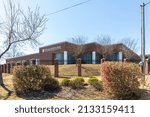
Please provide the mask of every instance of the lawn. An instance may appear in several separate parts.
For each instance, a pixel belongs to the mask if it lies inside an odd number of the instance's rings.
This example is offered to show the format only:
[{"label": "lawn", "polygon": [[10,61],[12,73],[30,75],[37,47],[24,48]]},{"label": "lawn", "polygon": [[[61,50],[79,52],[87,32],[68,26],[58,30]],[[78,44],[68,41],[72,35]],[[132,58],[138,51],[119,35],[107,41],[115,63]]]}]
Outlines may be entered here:
[{"label": "lawn", "polygon": [[[38,92],[30,94],[27,96],[21,96],[19,97],[15,94],[12,81],[13,76],[9,74],[3,74],[4,80],[5,85],[11,90],[14,92],[8,98],[7,93],[7,92],[0,87],[0,99],[14,100],[35,99],[49,99],[53,100],[56,99],[58,100],[63,99],[67,100],[72,99],[72,100],[79,99],[84,99],[82,100],[89,99],[87,100],[97,99],[101,100],[105,99],[109,99],[107,95],[106,95],[102,92],[97,91],[92,87],[89,85],[85,86],[84,89],[78,90],[74,90],[68,87],[62,87],[62,89],[58,92],[54,93],[50,93],[45,91]],[[86,65],[82,64],[82,75],[85,80],[85,81],[87,85],[88,78],[92,76],[94,76],[98,78],[99,80],[101,79],[100,74],[100,65],[96,64],[95,65],[87,64]],[[59,77],[57,78],[59,82],[61,82],[63,78],[73,78],[77,77],[77,66],[75,65],[59,65]],[[148,92],[140,99],[150,99],[150,76],[146,76],[146,83],[147,87],[145,87],[146,92]],[[54,66],[49,65],[49,66],[52,76],[54,75]],[[143,88],[142,85],[141,88]]]},{"label": "lawn", "polygon": [[[82,76],[86,77],[95,76],[100,76],[100,64],[82,64],[81,71],[82,69]],[[62,77],[70,77],[77,76],[77,66],[74,64],[68,64],[70,65],[65,66],[67,65],[59,65],[59,76]],[[50,68],[51,74],[53,77],[54,73],[54,66],[52,65],[47,66]]]}]

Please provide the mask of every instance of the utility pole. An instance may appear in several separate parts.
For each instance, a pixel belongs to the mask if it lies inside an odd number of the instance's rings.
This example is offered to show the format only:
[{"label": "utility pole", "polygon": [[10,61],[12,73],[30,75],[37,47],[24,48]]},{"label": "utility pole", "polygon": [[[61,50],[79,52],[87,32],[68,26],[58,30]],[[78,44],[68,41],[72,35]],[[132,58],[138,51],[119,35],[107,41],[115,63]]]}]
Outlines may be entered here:
[{"label": "utility pole", "polygon": [[146,3],[147,4],[143,3],[141,6],[140,4],[141,8],[141,52],[142,66],[143,72],[144,82],[144,86],[145,84],[145,72],[146,68],[144,67],[146,67],[145,58],[145,6],[149,4],[150,4],[150,2]]},{"label": "utility pole", "polygon": [[147,5],[143,3],[141,6],[141,54],[142,64],[142,68],[144,80],[144,84],[145,82],[145,5]]}]

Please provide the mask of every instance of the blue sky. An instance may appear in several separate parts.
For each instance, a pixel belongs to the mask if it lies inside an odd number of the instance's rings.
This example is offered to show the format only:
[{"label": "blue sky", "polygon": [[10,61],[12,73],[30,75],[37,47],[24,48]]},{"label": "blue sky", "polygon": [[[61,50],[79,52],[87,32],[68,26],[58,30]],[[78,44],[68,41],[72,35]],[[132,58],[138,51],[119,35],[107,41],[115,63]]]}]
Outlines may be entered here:
[{"label": "blue sky", "polygon": [[[96,37],[99,35],[108,35],[112,37],[113,41],[113,42],[117,42],[124,38],[127,38],[138,39],[139,49],[138,53],[140,54],[140,42],[141,37],[140,32],[141,34],[140,25],[141,27],[140,5],[144,2],[146,3],[150,1],[150,0],[91,0],[91,1],[87,3],[73,8],[59,13],[48,16],[47,28],[43,34],[39,39],[41,43],[43,43],[42,47],[43,46],[63,41],[69,40],[69,38],[79,35],[82,35],[88,37],[88,42],[96,41]],[[41,12],[42,13],[48,14],[50,13],[61,9],[72,5],[81,2],[85,0],[19,0],[25,9],[28,5],[34,7],[38,4],[40,6]],[[150,45],[149,47],[150,41],[150,4],[146,6],[146,53],[150,55]],[[30,50],[26,54],[32,53],[34,52]],[[38,48],[35,50],[33,51],[38,51]]]}]

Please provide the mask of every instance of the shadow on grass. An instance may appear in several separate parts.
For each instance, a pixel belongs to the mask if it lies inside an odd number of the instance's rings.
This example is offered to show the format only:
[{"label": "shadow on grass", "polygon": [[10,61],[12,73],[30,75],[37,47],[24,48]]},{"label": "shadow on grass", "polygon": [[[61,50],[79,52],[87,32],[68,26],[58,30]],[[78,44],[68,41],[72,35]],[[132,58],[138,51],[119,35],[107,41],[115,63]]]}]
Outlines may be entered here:
[{"label": "shadow on grass", "polygon": [[17,96],[26,100],[44,100],[54,98],[57,94],[58,93],[62,90],[60,89],[54,92],[46,91],[42,90],[44,91],[35,91],[26,93],[22,93],[16,94]]},{"label": "shadow on grass", "polygon": [[143,92],[141,98],[138,100],[150,100],[150,90],[144,89],[142,89]]}]

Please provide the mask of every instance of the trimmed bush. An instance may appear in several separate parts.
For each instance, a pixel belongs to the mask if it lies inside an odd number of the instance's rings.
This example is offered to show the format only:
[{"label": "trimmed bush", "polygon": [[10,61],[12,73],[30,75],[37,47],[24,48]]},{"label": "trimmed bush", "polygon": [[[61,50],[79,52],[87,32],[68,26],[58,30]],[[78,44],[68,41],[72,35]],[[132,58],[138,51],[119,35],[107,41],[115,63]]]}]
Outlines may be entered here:
[{"label": "trimmed bush", "polygon": [[95,77],[90,77],[88,80],[88,82],[90,85],[94,82],[98,82],[99,80]]},{"label": "trimmed bush", "polygon": [[140,87],[139,78],[141,78],[141,74],[139,66],[136,64],[131,63],[113,62],[104,62],[101,66],[101,72],[102,78],[104,89],[110,96],[113,99],[135,99],[139,97],[140,96],[140,92],[139,85]]},{"label": "trimmed bush", "polygon": [[79,77],[77,78],[76,78],[70,81],[70,86],[74,89],[80,89],[84,87],[84,82],[85,82],[83,78]]},{"label": "trimmed bush", "polygon": [[[26,93],[34,91],[47,90],[49,88],[55,89],[56,87],[53,85],[58,85],[57,81],[55,81],[51,78],[50,73],[50,71],[48,67],[44,66],[16,66],[13,71],[13,82],[14,88],[17,94],[22,93]],[[50,85],[52,86],[49,86]]]},{"label": "trimmed bush", "polygon": [[103,87],[102,89],[102,81],[100,81],[96,78],[95,77],[91,77],[90,79],[89,77],[88,83],[96,89],[96,90],[101,91],[102,91]]},{"label": "trimmed bush", "polygon": [[66,78],[62,80],[61,85],[64,86],[70,86],[70,80]]},{"label": "trimmed bush", "polygon": [[45,91],[49,91],[53,92],[54,91],[58,91],[60,88],[59,81],[57,79],[53,78],[46,78],[43,83],[43,87]]}]

